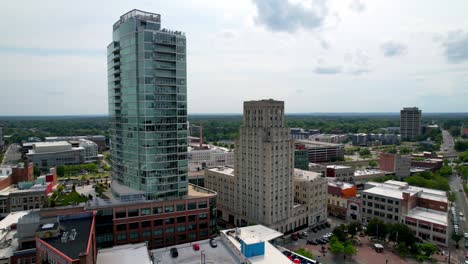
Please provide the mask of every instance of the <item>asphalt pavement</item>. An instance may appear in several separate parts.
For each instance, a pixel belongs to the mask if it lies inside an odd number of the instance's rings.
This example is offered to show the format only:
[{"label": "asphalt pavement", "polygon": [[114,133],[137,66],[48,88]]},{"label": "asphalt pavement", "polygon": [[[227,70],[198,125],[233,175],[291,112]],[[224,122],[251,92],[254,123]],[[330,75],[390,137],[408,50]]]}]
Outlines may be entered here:
[{"label": "asphalt pavement", "polygon": [[20,149],[21,149],[20,145],[16,144],[11,144],[8,148],[5,153],[4,158],[1,165],[10,166],[12,166],[17,165],[18,161],[21,157],[21,154]]}]

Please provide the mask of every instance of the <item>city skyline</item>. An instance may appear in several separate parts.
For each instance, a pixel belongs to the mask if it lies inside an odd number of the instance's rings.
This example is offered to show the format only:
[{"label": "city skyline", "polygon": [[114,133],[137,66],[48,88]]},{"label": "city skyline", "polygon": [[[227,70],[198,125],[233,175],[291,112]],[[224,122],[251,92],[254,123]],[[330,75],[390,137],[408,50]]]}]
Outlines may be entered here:
[{"label": "city skyline", "polygon": [[19,2],[5,3],[6,14],[2,16],[0,26],[5,35],[0,42],[0,60],[5,61],[0,78],[2,100],[0,111],[3,115],[86,115],[107,114],[106,55],[105,47],[111,39],[108,28],[120,15],[134,8],[164,14],[162,23],[184,30],[190,43],[187,48],[188,64],[188,113],[241,113],[242,101],[270,98],[286,101],[286,113],[396,112],[407,106],[417,106],[425,112],[467,112],[468,93],[465,88],[468,78],[468,22],[463,12],[468,6],[464,1],[453,2],[449,7],[439,2],[397,2],[387,3],[379,1],[256,1],[231,2],[211,1],[175,3],[166,0],[159,3],[116,1],[112,6],[95,2],[91,10],[86,2],[65,4],[58,1],[23,4]]}]

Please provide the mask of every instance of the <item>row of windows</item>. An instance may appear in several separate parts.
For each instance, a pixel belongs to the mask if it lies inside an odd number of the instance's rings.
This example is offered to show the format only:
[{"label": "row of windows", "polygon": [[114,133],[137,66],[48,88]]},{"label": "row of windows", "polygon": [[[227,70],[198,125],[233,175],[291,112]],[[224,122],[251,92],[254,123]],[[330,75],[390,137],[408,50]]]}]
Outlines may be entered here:
[{"label": "row of windows", "polygon": [[184,204],[168,205],[164,206],[159,206],[151,208],[150,207],[146,208],[136,209],[129,209],[126,211],[117,211],[115,215],[116,218],[136,217],[140,216],[144,216],[154,214],[171,213],[177,211],[177,212],[184,211],[187,209],[190,210],[203,209],[208,207],[207,201],[203,201],[198,203],[194,202],[188,203],[188,205]]}]

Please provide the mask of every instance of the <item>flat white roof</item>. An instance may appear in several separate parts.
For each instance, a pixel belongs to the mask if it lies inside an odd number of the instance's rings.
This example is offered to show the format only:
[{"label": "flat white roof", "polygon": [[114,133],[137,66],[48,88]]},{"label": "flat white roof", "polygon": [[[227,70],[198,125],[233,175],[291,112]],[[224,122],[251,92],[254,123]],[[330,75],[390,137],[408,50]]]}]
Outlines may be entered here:
[{"label": "flat white roof", "polygon": [[365,169],[363,170],[355,170],[354,176],[356,177],[368,175],[380,174],[384,174],[387,173],[381,170],[375,169]]},{"label": "flat white roof", "polygon": [[146,244],[147,243],[141,243],[137,244],[130,244],[99,250],[97,256],[97,264],[152,264]]},{"label": "flat white roof", "polygon": [[404,192],[410,193],[410,195],[418,194],[418,197],[426,199],[444,202],[449,202],[445,191],[443,191],[432,189],[408,185],[408,183],[398,181],[390,180],[383,183],[370,182],[366,184],[374,187],[364,190],[364,193],[369,193],[402,199],[403,195],[401,194]]},{"label": "flat white roof", "polygon": [[448,214],[444,212],[434,210],[425,208],[417,207],[414,208],[408,212],[406,216],[409,217],[417,219],[434,223],[442,225],[447,226],[448,220]]},{"label": "flat white roof", "polygon": [[364,190],[363,193],[378,195],[383,196],[390,197],[398,199],[402,199],[402,191],[400,190],[378,186],[379,187],[373,187],[369,189]]},{"label": "flat white roof", "polygon": [[311,181],[322,177],[322,173],[311,171],[302,170],[294,168],[294,177],[304,180],[308,180]]},{"label": "flat white roof", "polygon": [[31,211],[20,211],[16,212],[12,212],[7,215],[4,219],[0,221],[0,230],[3,230],[12,225],[18,223],[18,220],[29,213]]},{"label": "flat white roof", "polygon": [[208,170],[222,174],[224,174],[230,176],[234,176],[234,168],[224,166],[222,167],[218,167],[210,169]]},{"label": "flat white roof", "polygon": [[36,142],[32,144],[36,146],[36,147],[40,147],[57,146],[66,146],[70,145],[70,143],[66,141],[55,141],[53,142]]},{"label": "flat white roof", "polygon": [[[271,244],[268,241],[283,235],[283,234],[274,230],[261,225],[256,225],[240,228],[240,235],[241,239],[246,239],[251,242],[260,241],[264,241],[265,248],[264,255],[247,258],[252,264],[291,264],[291,260],[290,260],[279,250]],[[229,230],[221,230],[227,238],[236,249],[239,252],[241,252],[240,246],[241,248],[240,242],[236,240],[234,236],[225,234],[229,231],[232,231],[233,229]]]},{"label": "flat white roof", "polygon": [[[202,251],[205,257],[205,263],[240,263],[240,259],[229,249],[221,239],[216,239],[217,243],[217,248],[212,248],[209,243],[209,240],[204,240],[191,243],[182,244],[171,247],[157,249],[151,251],[154,258],[154,263],[173,264],[200,264],[201,256]],[[172,258],[170,252],[170,248],[177,248],[178,254],[178,258]],[[192,246],[194,244],[199,244],[200,249],[197,251],[194,250]],[[136,264],[139,262],[134,262],[132,263]],[[102,264],[98,262],[97,264]]]},{"label": "flat white roof", "polygon": [[349,169],[353,168],[351,166],[339,165],[327,165],[327,168],[340,169]]}]

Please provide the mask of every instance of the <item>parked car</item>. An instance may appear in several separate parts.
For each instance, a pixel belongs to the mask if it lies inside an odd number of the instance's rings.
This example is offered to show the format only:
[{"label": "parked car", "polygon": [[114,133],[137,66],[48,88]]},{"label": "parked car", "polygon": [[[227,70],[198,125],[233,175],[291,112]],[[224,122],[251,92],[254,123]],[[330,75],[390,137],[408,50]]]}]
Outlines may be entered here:
[{"label": "parked car", "polygon": [[210,241],[210,246],[214,248],[217,247],[217,241],[215,239],[211,238]]},{"label": "parked car", "polygon": [[178,252],[177,248],[171,248],[170,251],[171,256],[174,258],[178,257]]},{"label": "parked car", "polygon": [[325,225],[326,227],[330,227],[331,226],[329,222],[326,222]]},{"label": "parked car", "polygon": [[312,228],[311,231],[315,233],[317,233],[318,229],[317,231],[317,228]]},{"label": "parked car", "polygon": [[307,244],[310,245],[308,244],[313,245],[318,245],[318,243],[314,240],[307,240],[306,244]]},{"label": "parked car", "polygon": [[298,238],[302,239],[303,237],[304,239],[304,236],[302,232],[298,232],[300,233],[297,233]]},{"label": "parked car", "polygon": [[292,233],[291,236],[290,236],[293,241],[297,241],[298,239],[298,235],[296,233]]}]

